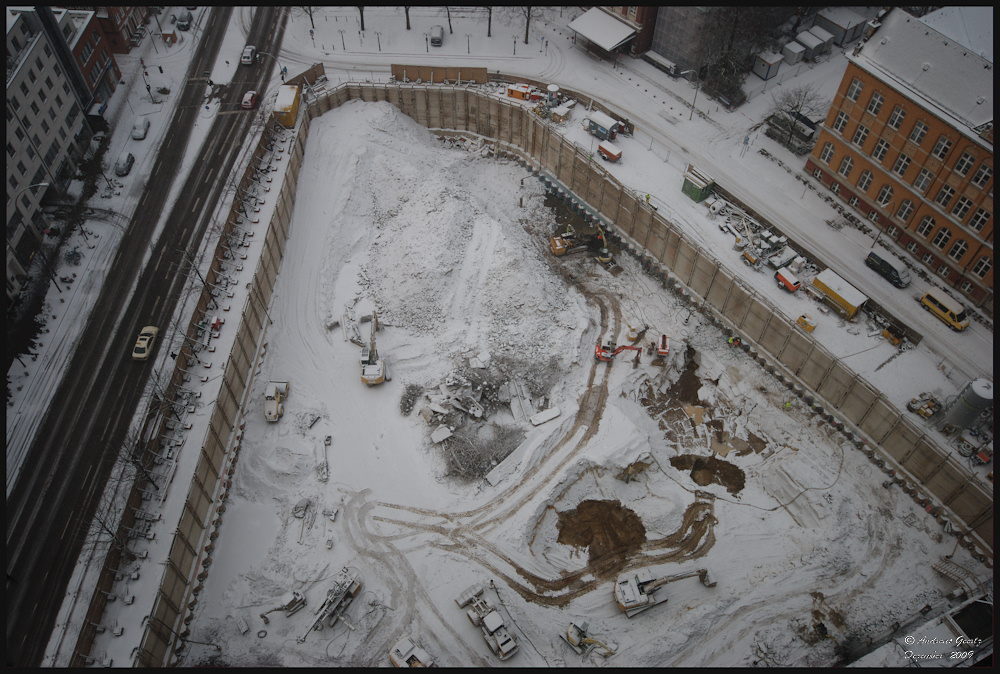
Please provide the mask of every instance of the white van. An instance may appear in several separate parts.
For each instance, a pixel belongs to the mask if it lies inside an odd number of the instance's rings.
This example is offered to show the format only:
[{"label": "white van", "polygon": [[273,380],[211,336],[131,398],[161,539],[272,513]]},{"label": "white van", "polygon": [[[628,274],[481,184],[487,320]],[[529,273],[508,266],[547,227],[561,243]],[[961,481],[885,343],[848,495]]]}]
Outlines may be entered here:
[{"label": "white van", "polygon": [[431,27],[430,36],[430,46],[441,46],[443,42],[443,27],[439,25]]}]

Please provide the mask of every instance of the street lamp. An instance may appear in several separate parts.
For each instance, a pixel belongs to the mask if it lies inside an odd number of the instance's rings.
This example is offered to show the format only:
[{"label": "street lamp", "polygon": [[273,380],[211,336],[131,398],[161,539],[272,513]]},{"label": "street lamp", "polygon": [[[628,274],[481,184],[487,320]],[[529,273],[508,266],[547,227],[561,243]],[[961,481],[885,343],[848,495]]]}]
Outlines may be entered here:
[{"label": "street lamp", "polygon": [[[700,87],[700,77],[696,88],[696,92],[691,106],[691,113],[689,117],[689,121],[693,120],[693,116],[695,109],[695,104]],[[697,74],[696,70],[686,70],[681,73],[681,77],[689,73],[693,73]]]},{"label": "street lamp", "polygon": [[279,69],[279,73],[283,83],[286,71],[281,65],[279,61],[278,61],[276,57],[266,52],[260,51],[259,50],[258,54],[266,56],[273,59],[277,65]]},{"label": "street lamp", "polygon": [[[873,249],[878,242],[882,233],[883,233],[884,229],[880,229],[872,245],[871,249]],[[892,208],[886,208],[887,215],[886,230],[890,225],[889,220],[892,214]],[[889,207],[894,207],[895,200],[889,202]]]},{"label": "street lamp", "polygon": [[429,35],[428,33],[424,33],[425,39],[425,47],[427,52],[429,53]]},{"label": "street lamp", "polygon": [[471,34],[466,34],[467,40],[467,54],[471,54],[471,50],[470,43]]},{"label": "street lamp", "polygon": [[512,36],[513,40],[513,55],[516,56],[516,50],[517,36],[515,35],[516,36]]},{"label": "street lamp", "polygon": [[376,31],[375,33],[377,38],[378,48],[379,52],[381,51],[380,42],[380,32]]}]

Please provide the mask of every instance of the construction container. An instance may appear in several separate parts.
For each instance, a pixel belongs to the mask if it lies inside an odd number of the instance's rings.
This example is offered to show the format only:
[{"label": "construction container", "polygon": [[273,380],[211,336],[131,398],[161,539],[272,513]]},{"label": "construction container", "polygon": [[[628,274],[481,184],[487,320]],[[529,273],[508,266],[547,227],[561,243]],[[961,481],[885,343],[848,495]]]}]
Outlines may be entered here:
[{"label": "construction container", "polygon": [[869,300],[866,296],[830,269],[826,269],[814,278],[812,282],[813,289],[829,304],[835,308],[840,314],[849,320],[857,314],[863,304]]},{"label": "construction container", "polygon": [[793,40],[784,45],[782,50],[783,62],[787,65],[794,65],[802,61],[806,49],[801,45]]},{"label": "construction container", "polygon": [[684,175],[684,182],[681,191],[695,201],[700,202],[712,194],[714,187],[714,179],[707,174],[689,164]]},{"label": "construction container", "polygon": [[554,123],[561,123],[565,121],[570,117],[571,111],[571,107],[565,104],[551,109],[551,118]]},{"label": "construction container", "polygon": [[602,141],[597,148],[599,153],[606,161],[615,162],[619,161],[622,155],[622,151],[616,146],[609,141]]},{"label": "construction container", "polygon": [[606,114],[598,110],[593,110],[588,113],[588,116],[585,122],[585,127],[589,133],[596,136],[602,140],[614,140],[618,131],[618,122]]},{"label": "construction container", "polygon": [[507,96],[513,98],[521,100],[530,100],[532,87],[525,84],[512,84],[507,86]]},{"label": "construction container", "polygon": [[815,321],[811,317],[805,314],[799,316],[796,322],[805,332],[810,333],[814,331],[816,326]]},{"label": "construction container", "polygon": [[753,68],[754,74],[766,81],[776,76],[784,57],[781,55],[770,52],[762,52],[756,56]]},{"label": "construction container", "polygon": [[778,286],[790,292],[794,292],[801,287],[801,282],[785,267],[783,267],[775,273],[775,277],[778,282]]},{"label": "construction container", "polygon": [[278,88],[278,91],[273,114],[278,123],[287,128],[292,128],[295,124],[300,102],[300,87],[297,85],[283,85]]}]

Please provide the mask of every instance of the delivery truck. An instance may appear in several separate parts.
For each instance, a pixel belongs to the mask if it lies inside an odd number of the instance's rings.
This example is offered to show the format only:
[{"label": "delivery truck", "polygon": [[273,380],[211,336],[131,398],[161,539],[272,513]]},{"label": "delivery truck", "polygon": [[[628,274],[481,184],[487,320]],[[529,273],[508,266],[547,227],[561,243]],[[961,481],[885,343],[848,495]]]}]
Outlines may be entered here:
[{"label": "delivery truck", "polygon": [[830,269],[826,269],[815,277],[812,282],[812,289],[815,294],[834,308],[843,316],[849,320],[853,318],[868,299],[866,296]]}]

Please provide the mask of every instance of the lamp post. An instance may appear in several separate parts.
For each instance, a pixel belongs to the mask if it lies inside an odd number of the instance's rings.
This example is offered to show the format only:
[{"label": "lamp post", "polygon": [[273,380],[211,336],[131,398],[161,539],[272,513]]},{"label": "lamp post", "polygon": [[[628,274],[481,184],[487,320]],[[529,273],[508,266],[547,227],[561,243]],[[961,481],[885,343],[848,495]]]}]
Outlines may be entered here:
[{"label": "lamp post", "polygon": [[[889,202],[890,208],[886,208],[887,213],[886,220],[886,228],[890,227],[889,220],[892,214],[892,207],[894,207],[895,199]],[[883,233],[884,229],[880,229],[872,245],[871,249],[873,249],[878,242],[882,233]]]},{"label": "lamp post", "polygon": [[516,56],[516,50],[517,36],[512,36],[513,40],[513,55]]},{"label": "lamp post", "polygon": [[379,53],[381,51],[380,42],[380,32],[376,31],[375,33],[377,38],[378,49]]},{"label": "lamp post", "polygon": [[[698,93],[700,90],[700,77],[697,84],[695,95],[691,107],[691,112],[689,117],[689,121],[693,120],[693,116],[695,109],[695,105],[697,98]],[[681,73],[681,76],[683,76],[693,72],[697,77],[697,71],[693,70],[686,70]]]},{"label": "lamp post", "polygon": [[467,54],[471,54],[471,48],[470,44],[471,34],[466,34],[467,40]]},{"label": "lamp post", "polygon": [[284,82],[285,72],[286,72],[279,62],[276,57],[266,52],[260,51],[259,50],[258,54],[266,56],[273,59],[277,65],[279,69],[279,73],[283,83]]}]

